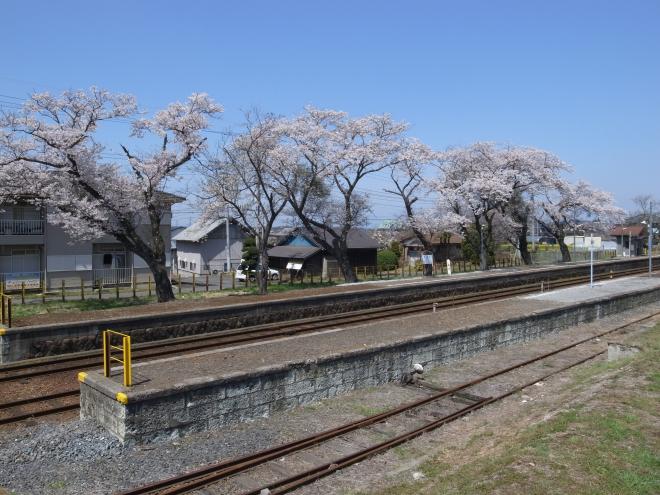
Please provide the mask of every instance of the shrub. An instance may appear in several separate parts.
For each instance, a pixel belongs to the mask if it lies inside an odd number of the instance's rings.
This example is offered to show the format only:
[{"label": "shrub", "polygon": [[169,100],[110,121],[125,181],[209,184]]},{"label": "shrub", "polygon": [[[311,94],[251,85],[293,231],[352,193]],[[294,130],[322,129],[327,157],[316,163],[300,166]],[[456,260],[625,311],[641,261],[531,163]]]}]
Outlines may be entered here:
[{"label": "shrub", "polygon": [[389,249],[385,249],[377,252],[377,261],[379,269],[390,269],[398,267],[399,260],[395,252]]}]

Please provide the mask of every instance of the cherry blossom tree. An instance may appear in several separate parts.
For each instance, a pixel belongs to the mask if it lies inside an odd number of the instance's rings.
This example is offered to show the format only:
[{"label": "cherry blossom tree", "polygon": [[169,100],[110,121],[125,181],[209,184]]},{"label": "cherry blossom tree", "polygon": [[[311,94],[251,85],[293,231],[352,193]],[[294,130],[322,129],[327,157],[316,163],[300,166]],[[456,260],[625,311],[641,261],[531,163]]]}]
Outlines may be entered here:
[{"label": "cherry blossom tree", "polygon": [[588,220],[591,225],[599,225],[606,227],[619,221],[624,216],[624,211],[614,205],[613,198],[610,193],[602,191],[583,181],[573,184],[563,179],[559,179],[547,189],[543,195],[537,198],[535,203],[537,221],[557,240],[562,256],[562,263],[571,261],[570,252],[565,242],[566,233],[567,229],[574,229],[580,226],[578,222]]},{"label": "cherry blossom tree", "polygon": [[452,213],[450,217],[466,238],[469,227],[474,226],[478,238],[481,270],[486,269],[494,259],[494,220],[499,213],[501,217],[498,221],[498,231],[507,233],[507,238],[517,237],[516,244],[524,261],[528,264],[532,261],[527,249],[527,222],[532,209],[531,200],[535,193],[546,191],[559,181],[560,174],[570,168],[553,154],[535,148],[511,146],[498,146],[493,143],[478,142],[465,148],[449,149],[441,157],[443,176],[434,183],[441,200]]},{"label": "cherry blossom tree", "polygon": [[405,123],[394,122],[389,115],[372,115],[352,119],[344,112],[307,107],[302,115],[284,122],[281,128],[288,146],[295,158],[291,161],[281,162],[277,172],[278,181],[285,192],[292,210],[317,243],[335,257],[345,279],[350,282],[357,280],[349,259],[347,239],[351,229],[364,223],[369,210],[368,197],[357,192],[357,186],[368,176],[391,166],[398,150],[400,135],[408,127]]},{"label": "cherry blossom tree", "polygon": [[237,217],[249,234],[255,238],[259,257],[259,271],[257,275],[260,294],[267,294],[268,260],[268,241],[273,225],[287,204],[287,198],[273,175],[273,171],[279,169],[282,163],[287,164],[290,158],[289,149],[281,145],[280,120],[272,116],[261,117],[257,112],[245,114],[245,130],[224,146],[221,153],[202,163],[202,171],[206,178],[203,185],[205,211],[204,216],[214,218],[225,215],[228,210],[230,216]]},{"label": "cherry blossom tree", "polygon": [[384,191],[399,197],[403,203],[405,214],[402,224],[411,230],[420,242],[425,250],[432,250],[432,238],[434,234],[438,234],[447,229],[444,214],[437,206],[423,209],[416,208],[416,204],[421,197],[425,197],[433,190],[426,176],[430,173],[438,173],[440,155],[418,140],[403,138],[399,150],[390,169],[390,175],[393,186]]},{"label": "cherry blossom tree", "polygon": [[496,214],[503,209],[511,195],[511,177],[504,165],[503,153],[493,144],[478,142],[468,147],[450,149],[441,156],[441,166],[443,174],[434,184],[441,201],[449,211],[447,219],[467,238],[470,225],[475,228],[479,243],[480,269],[486,270],[494,258],[493,221]]},{"label": "cherry blossom tree", "polygon": [[517,248],[524,263],[531,264],[532,260],[527,246],[528,224],[533,211],[533,196],[547,190],[560,180],[561,174],[572,169],[558,157],[546,151],[529,147],[509,146],[501,150],[501,160],[503,171],[510,182],[510,196],[507,201],[502,203],[501,210],[504,217],[501,226],[506,231],[513,235],[516,239],[514,244]]},{"label": "cherry blossom tree", "polygon": [[[152,152],[131,152],[126,145],[122,146],[127,162],[126,166],[103,158],[104,146],[95,140],[95,134],[101,122],[113,119],[139,117],[135,97],[92,88],[87,91],[67,91],[59,96],[43,93],[33,94],[20,111],[3,114],[0,120],[0,170],[12,177],[21,176],[26,180],[18,189],[3,181],[0,187],[6,196],[25,198],[48,207],[53,221],[62,225],[71,236],[83,239],[93,239],[105,234],[113,236],[129,250],[144,259],[153,274],[158,301],[167,301],[174,298],[166,267],[166,247],[161,232],[161,225],[173,197],[165,193],[166,183],[174,178],[181,167],[205,149],[205,139],[200,132],[208,127],[208,119],[223,110],[205,94],[193,94],[185,102],[173,103],[150,118],[138,118],[132,122],[132,137],[158,139],[161,144]],[[141,228],[146,218],[148,227],[145,233]]]}]

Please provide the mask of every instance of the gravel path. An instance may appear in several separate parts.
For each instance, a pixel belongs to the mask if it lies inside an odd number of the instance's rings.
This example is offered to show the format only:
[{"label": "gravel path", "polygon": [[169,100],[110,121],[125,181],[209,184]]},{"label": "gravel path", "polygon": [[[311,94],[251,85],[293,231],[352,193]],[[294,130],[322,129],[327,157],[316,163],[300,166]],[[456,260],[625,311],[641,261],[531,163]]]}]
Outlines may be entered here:
[{"label": "gravel path", "polygon": [[[201,433],[139,447],[124,448],[106,432],[91,422],[72,420],[59,424],[40,424],[0,432],[0,486],[21,495],[39,495],[60,494],[83,495],[107,494],[167,477],[213,462],[251,452],[330,428],[419,397],[425,392],[412,388],[391,384],[386,386],[356,392],[254,422],[232,425],[219,430]],[[448,366],[439,367],[428,373],[428,379],[443,386],[521,360],[522,356],[547,350],[658,310],[660,303],[624,313],[612,318],[573,328],[541,340],[497,350]],[[375,481],[411,460],[397,459],[397,453],[391,453],[354,467],[306,488],[303,493],[342,493],[349,489],[366,489]],[[454,428],[462,427],[463,435],[472,422],[467,420]],[[502,414],[495,408],[486,408],[481,414]],[[520,407],[520,397],[511,401],[509,407]],[[484,389],[479,391],[485,395],[493,391]],[[433,434],[436,438],[444,433],[438,431]]]}]

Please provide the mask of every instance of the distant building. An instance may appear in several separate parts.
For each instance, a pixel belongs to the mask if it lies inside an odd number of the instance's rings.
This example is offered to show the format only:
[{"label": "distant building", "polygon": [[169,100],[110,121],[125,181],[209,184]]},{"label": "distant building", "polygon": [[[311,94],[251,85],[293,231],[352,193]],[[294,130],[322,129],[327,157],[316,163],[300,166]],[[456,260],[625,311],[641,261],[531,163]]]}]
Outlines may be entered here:
[{"label": "distant building", "polygon": [[290,236],[293,232],[297,231],[295,227],[272,227],[268,240],[268,246],[274,246],[278,245]]},{"label": "distant building", "polygon": [[171,227],[170,231],[171,235],[170,247],[171,259],[171,265],[175,270],[177,266],[177,254],[175,236],[187,227],[181,226],[177,226],[175,227]]},{"label": "distant building", "polygon": [[[106,235],[90,241],[82,241],[72,238],[62,227],[51,222],[46,209],[23,202],[0,205],[0,280],[9,289],[20,288],[22,283],[28,288],[39,288],[45,277],[48,287],[58,286],[62,280],[79,283],[80,279],[96,282],[101,281],[105,284],[130,283],[134,274],[151,273],[143,259],[132,253],[112,236]],[[168,209],[161,222],[161,232],[166,244],[170,244],[171,205],[183,201],[183,197],[162,193],[162,199]],[[150,238],[150,224],[145,214],[138,230],[143,239]],[[170,254],[169,249],[166,253],[166,266],[170,266]]]},{"label": "distant building", "polygon": [[635,224],[633,225],[619,225],[610,230],[609,234],[616,243],[617,255],[622,256],[634,256],[643,254],[644,247],[647,245],[647,237],[648,233],[646,225],[642,224]]},{"label": "distant building", "polygon": [[[304,271],[319,274],[336,276],[339,272],[337,261],[318,244],[310,233],[303,229],[296,229],[280,240],[279,244],[269,249],[269,267],[282,270]],[[348,234],[347,241],[349,259],[353,267],[377,266],[377,256],[378,242],[361,229],[351,229]],[[328,234],[324,233],[325,238],[329,243],[333,242]]]},{"label": "distant building", "polygon": [[[432,250],[435,261],[441,262],[447,259],[458,259],[462,258],[462,243],[463,239],[459,234],[444,233],[433,235],[431,240],[432,244]],[[407,232],[402,237],[400,242],[403,247],[404,264],[413,265],[421,261],[421,255],[424,250],[423,245],[416,235],[411,232]]]},{"label": "distant building", "polygon": [[177,269],[180,274],[214,274],[231,271],[239,265],[242,257],[243,241],[246,236],[244,229],[233,219],[229,221],[229,244],[230,266],[227,266],[227,243],[225,218],[212,221],[205,221],[199,220],[173,237],[176,247]]}]

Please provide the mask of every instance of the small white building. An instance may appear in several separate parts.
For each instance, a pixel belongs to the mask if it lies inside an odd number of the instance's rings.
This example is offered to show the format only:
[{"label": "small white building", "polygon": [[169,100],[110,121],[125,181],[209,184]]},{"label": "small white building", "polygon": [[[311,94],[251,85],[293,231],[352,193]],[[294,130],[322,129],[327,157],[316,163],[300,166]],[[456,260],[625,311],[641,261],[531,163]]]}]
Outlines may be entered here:
[{"label": "small white building", "polygon": [[246,236],[243,228],[235,220],[229,219],[229,244],[230,266],[227,266],[227,226],[224,218],[213,221],[206,221],[199,220],[177,234],[173,238],[176,244],[177,271],[183,275],[188,274],[204,275],[230,271],[239,265],[242,258],[243,240]]}]

